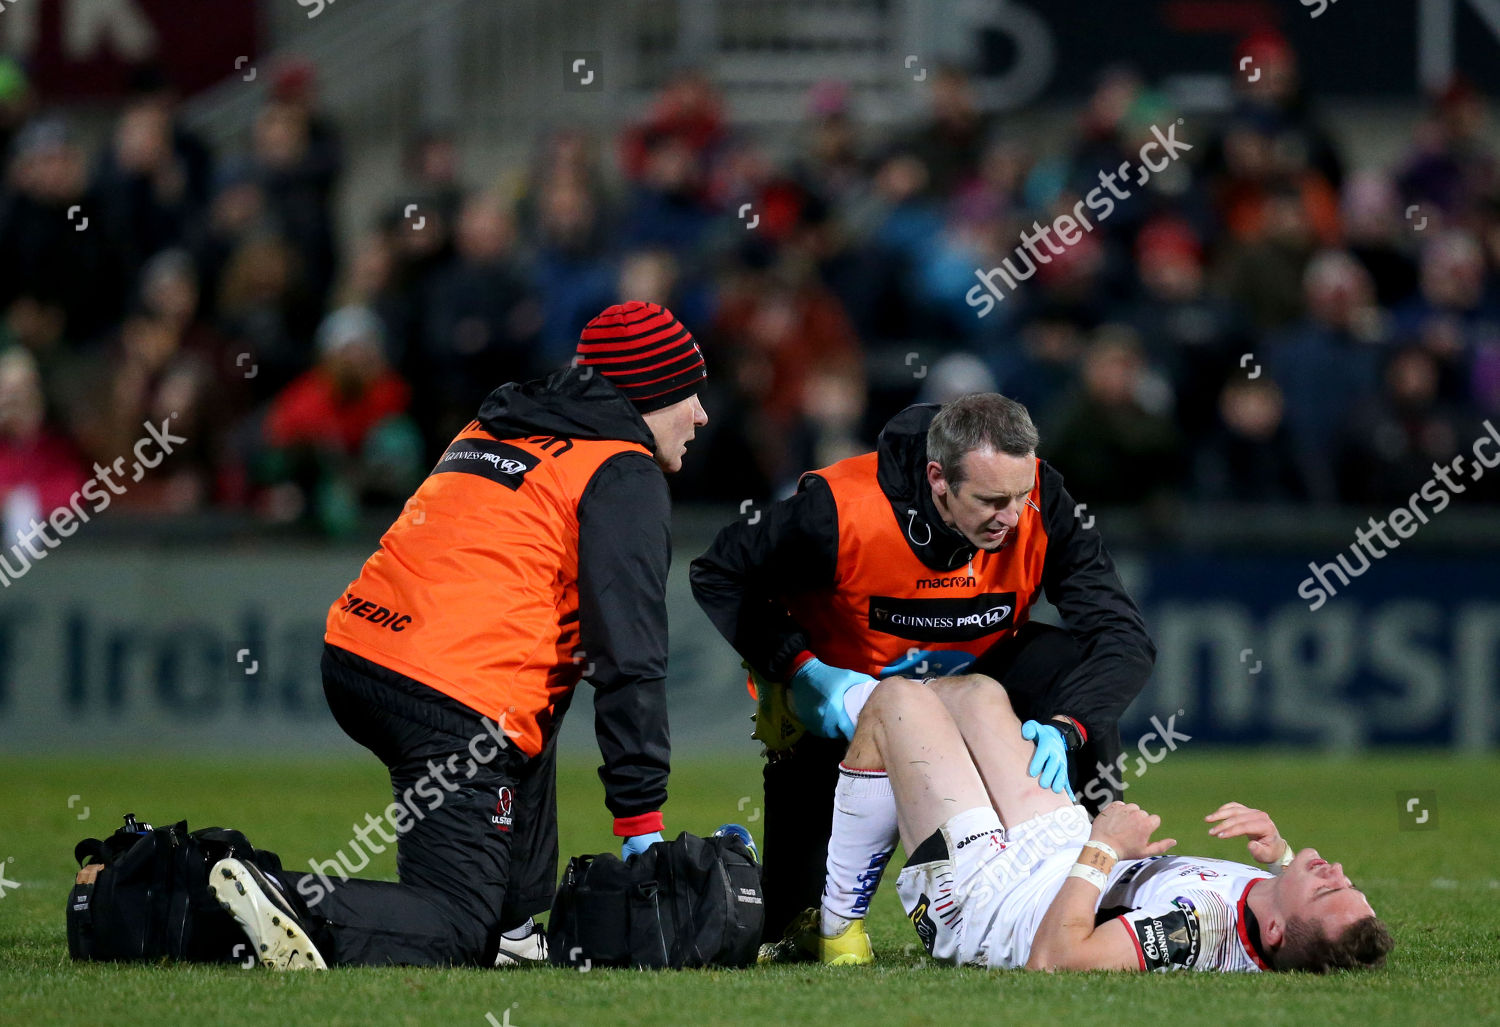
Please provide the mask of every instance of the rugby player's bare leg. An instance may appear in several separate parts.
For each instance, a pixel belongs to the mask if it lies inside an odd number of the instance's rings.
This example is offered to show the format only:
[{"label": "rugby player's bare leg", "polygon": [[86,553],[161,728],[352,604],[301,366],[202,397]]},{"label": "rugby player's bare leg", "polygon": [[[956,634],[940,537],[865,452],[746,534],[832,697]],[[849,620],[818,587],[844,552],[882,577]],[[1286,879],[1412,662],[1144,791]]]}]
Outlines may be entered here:
[{"label": "rugby player's bare leg", "polygon": [[1003,687],[993,678],[983,675],[964,675],[931,680],[929,684],[956,724],[986,790],[989,801],[997,811],[1003,825],[1010,827],[1052,810],[1073,805],[1068,797],[1041,786],[1027,771],[1035,750],[1034,744],[1022,737],[1021,727]]},{"label": "rugby player's bare leg", "polygon": [[[990,797],[957,723],[942,699],[926,684],[902,678],[890,678],[878,684],[860,714],[856,730],[844,764],[867,770],[886,770],[895,795],[901,840],[909,853],[956,815],[971,809],[991,807]],[[1020,739],[1018,724],[1014,733]]]}]

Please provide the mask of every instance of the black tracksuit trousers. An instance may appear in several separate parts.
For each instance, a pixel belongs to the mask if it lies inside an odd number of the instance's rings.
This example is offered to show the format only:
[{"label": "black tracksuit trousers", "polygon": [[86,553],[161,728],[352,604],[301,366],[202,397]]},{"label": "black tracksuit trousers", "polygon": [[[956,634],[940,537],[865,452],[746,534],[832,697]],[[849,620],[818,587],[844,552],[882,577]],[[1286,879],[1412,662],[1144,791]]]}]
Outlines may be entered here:
[{"label": "black tracksuit trousers", "polygon": [[[312,872],[284,871],[278,876],[311,929],[313,940],[329,965],[493,965],[500,933],[549,908],[557,879],[555,740],[537,757],[529,759],[473,710],[428,687],[364,663],[334,646],[326,646],[322,664],[325,694],[335,718],[349,736],[372,751],[389,769],[394,803],[356,827],[342,849],[312,862]],[[352,877],[392,840],[397,846],[398,883]]]}]

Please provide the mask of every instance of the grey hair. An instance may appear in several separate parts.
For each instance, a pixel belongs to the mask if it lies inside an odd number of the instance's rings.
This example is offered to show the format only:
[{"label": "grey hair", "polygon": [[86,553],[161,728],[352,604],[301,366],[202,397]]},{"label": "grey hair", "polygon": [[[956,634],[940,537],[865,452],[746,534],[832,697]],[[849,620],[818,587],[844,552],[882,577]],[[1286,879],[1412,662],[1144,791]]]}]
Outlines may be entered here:
[{"label": "grey hair", "polygon": [[1034,455],[1039,442],[1039,433],[1024,405],[997,393],[973,393],[946,403],[932,421],[927,434],[927,458],[940,464],[949,485],[955,487],[963,482],[962,457],[972,451],[987,448],[1012,456],[1023,457]]}]

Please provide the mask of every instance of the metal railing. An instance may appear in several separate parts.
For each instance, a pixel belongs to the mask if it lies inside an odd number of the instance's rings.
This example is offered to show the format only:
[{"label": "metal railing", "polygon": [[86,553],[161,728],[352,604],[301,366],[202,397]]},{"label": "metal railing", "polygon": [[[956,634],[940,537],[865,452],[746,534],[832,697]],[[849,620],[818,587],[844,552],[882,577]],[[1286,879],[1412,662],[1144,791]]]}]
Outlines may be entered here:
[{"label": "metal railing", "polygon": [[[518,136],[528,138],[546,124],[609,124],[628,114],[677,67],[689,61],[705,69],[724,90],[732,115],[742,122],[782,122],[800,117],[807,88],[820,80],[841,79],[861,95],[867,114],[877,120],[900,104],[895,92],[910,78],[901,57],[922,34],[924,5],[914,0],[569,0],[330,0],[315,19],[300,15],[304,8],[276,9],[267,26],[271,49],[262,64],[295,54],[318,68],[321,101],[356,145],[382,143],[427,121],[461,124],[465,138],[481,145],[502,145]],[[188,122],[215,143],[230,148],[242,142],[269,86],[266,75],[248,84],[235,76],[189,104]],[[572,85],[567,56],[578,51],[593,51],[601,63],[591,89]]]}]

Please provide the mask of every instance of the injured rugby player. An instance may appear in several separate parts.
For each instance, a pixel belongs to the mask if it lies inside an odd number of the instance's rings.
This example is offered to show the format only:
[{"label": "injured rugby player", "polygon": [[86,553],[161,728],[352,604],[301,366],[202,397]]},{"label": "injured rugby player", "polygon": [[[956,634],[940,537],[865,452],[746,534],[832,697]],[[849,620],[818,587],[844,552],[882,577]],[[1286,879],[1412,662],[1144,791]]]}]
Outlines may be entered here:
[{"label": "injured rugby player", "polygon": [[950,964],[1054,970],[1073,969],[1264,971],[1379,967],[1393,945],[1390,933],[1338,865],[1309,848],[1294,852],[1265,813],[1230,801],[1205,817],[1215,838],[1247,837],[1251,856],[1264,865],[1168,854],[1176,840],[1151,841],[1161,821],[1134,804],[1113,803],[1091,822],[1083,808],[1026,774],[1032,752],[1002,686],[990,677],[971,675],[921,682],[893,677],[874,687],[860,709],[849,709],[857,729],[840,769],[822,909],[806,911],[763,959],[811,958],[835,965],[864,964],[874,959],[862,921],[899,836],[910,856],[896,883],[903,906],[928,954]]}]

